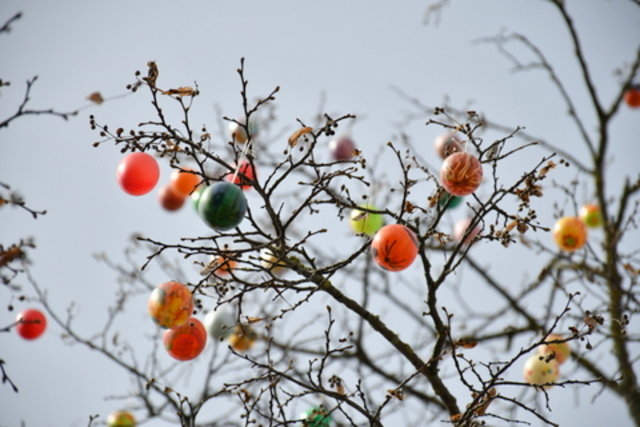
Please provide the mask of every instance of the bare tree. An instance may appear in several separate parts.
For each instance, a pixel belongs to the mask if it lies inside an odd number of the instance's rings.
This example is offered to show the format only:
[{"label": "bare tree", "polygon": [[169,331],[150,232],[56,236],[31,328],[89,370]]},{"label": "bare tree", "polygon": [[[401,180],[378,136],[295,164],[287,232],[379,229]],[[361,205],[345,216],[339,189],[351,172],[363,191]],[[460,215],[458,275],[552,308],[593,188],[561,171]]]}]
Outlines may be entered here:
[{"label": "bare tree", "polygon": [[[130,374],[135,385],[126,396],[138,404],[128,408],[139,420],[178,420],[182,426],[250,425],[365,425],[445,423],[462,426],[532,422],[554,425],[548,387],[582,387],[594,384],[621,397],[636,425],[640,425],[640,390],[637,376],[638,334],[628,327],[638,309],[638,251],[630,241],[637,235],[640,175],[630,175],[614,194],[610,187],[610,130],[626,94],[638,77],[640,50],[619,71],[619,89],[612,100],[601,99],[572,16],[563,1],[551,1],[568,32],[582,87],[590,100],[596,123],[592,123],[576,108],[573,96],[542,50],[522,33],[503,33],[481,40],[495,46],[517,71],[542,71],[561,96],[571,121],[583,139],[586,156],[566,151],[552,140],[525,131],[520,125],[490,119],[491,113],[446,106],[431,106],[397,89],[413,109],[396,137],[375,153],[363,153],[353,148],[329,161],[318,153],[357,116],[320,111],[317,116],[275,128],[273,121],[279,86],[256,98],[250,94],[244,58],[237,71],[241,90],[242,117],[221,116],[217,131],[193,125],[190,114],[201,94],[199,88],[161,81],[161,64],[150,61],[127,88],[133,93],[150,98],[155,116],[142,118],[136,129],[104,123],[92,115],[89,124],[100,136],[94,147],[116,146],[123,153],[145,152],[187,175],[196,175],[203,189],[236,178],[251,189],[238,199],[248,201],[241,223],[215,228],[211,233],[168,242],[137,234],[125,251],[127,263],[117,263],[106,253],[97,257],[118,275],[119,287],[105,323],[90,338],[77,333],[71,310],[62,316],[48,301],[45,292],[21,264],[41,304],[70,340],[100,353]],[[204,353],[191,362],[163,363],[162,328],[156,328],[143,355],[116,329],[131,300],[147,298],[158,284],[148,277],[151,269],[187,286],[193,296],[195,318],[202,318],[212,309],[229,311],[232,319]],[[441,166],[426,158],[404,126],[416,120],[457,135],[450,151],[461,151],[480,163],[485,181],[462,201],[471,216],[459,233],[452,232],[447,218],[452,188],[438,172]],[[581,185],[590,188],[602,218],[603,240],[563,251],[549,243],[553,224],[541,219],[544,206],[553,206],[553,218],[577,217],[581,202],[575,194]],[[334,227],[355,212],[357,218],[383,216],[387,225],[400,224],[410,239],[398,237],[386,244],[362,231],[346,239]],[[537,259],[536,270],[523,271],[520,284],[505,279],[477,249],[488,246],[504,247],[505,259],[513,252]],[[562,363],[562,374],[519,379],[527,359],[550,369]],[[399,272],[411,262],[393,256],[404,241],[416,249],[411,274]],[[481,304],[463,290],[461,277],[470,278],[487,298]],[[505,172],[512,159],[519,159],[520,173],[512,178]],[[607,353],[615,355],[609,368],[597,362]],[[435,2],[431,10],[443,15],[444,2]],[[570,360],[558,349],[571,347]],[[569,170],[576,178],[563,180]],[[520,58],[523,50],[531,62]]]}]

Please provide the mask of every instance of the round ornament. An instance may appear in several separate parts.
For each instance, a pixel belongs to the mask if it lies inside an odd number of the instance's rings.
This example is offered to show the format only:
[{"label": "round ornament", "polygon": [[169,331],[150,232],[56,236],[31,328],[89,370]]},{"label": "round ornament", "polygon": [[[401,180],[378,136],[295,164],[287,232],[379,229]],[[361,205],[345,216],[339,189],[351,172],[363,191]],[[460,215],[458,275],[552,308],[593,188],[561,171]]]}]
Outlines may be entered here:
[{"label": "round ornament", "polygon": [[121,187],[126,193],[136,196],[147,194],[153,189],[159,180],[160,170],[157,161],[151,155],[141,152],[134,152],[126,156],[119,162],[116,173],[117,179]]},{"label": "round ornament", "polygon": [[371,253],[373,258],[377,264],[389,271],[400,271],[405,269],[411,265],[417,256],[419,243],[416,236],[408,227],[398,224],[390,224],[381,228],[375,235],[371,243]]},{"label": "round ornament", "polygon": [[[555,354],[554,360],[559,364],[564,363],[569,357],[571,353],[570,345],[567,341],[562,343],[552,343],[540,345],[538,348],[539,355],[546,356],[553,353]],[[556,334],[551,334],[544,340],[547,341],[563,340],[565,338]]]},{"label": "round ornament", "polygon": [[207,333],[201,322],[196,317],[190,317],[187,322],[182,325],[175,328],[166,330],[163,335],[163,343],[169,355],[178,360],[185,361],[195,359],[203,350],[206,343]]},{"label": "round ornament", "polygon": [[[455,224],[453,232],[453,237],[456,242],[460,242],[471,225],[472,223],[472,218],[465,218],[460,220]],[[469,233],[464,242],[465,245],[470,245],[477,236],[481,230],[480,226],[476,225]]]},{"label": "round ornament", "polygon": [[[350,214],[349,221],[350,226],[355,233],[373,236],[384,224],[384,219],[381,214],[371,213],[365,210],[353,209]],[[360,207],[364,209],[377,210],[375,206],[370,204],[366,204]]]},{"label": "round ornament", "polygon": [[333,421],[331,416],[323,405],[319,405],[310,408],[302,414],[301,414],[300,418],[302,419],[301,427],[330,427]]},{"label": "round ornament", "polygon": [[131,413],[124,411],[116,411],[118,412],[111,413],[108,417],[106,421],[107,427],[136,427],[136,422],[134,417]]},{"label": "round ornament", "polygon": [[257,335],[249,326],[243,325],[236,325],[233,329],[231,333],[228,338],[229,344],[233,349],[239,352],[245,352],[251,349],[255,343],[257,339]]},{"label": "round ornament", "polygon": [[541,385],[555,382],[559,375],[559,367],[558,362],[554,359],[547,361],[544,356],[532,355],[526,362],[523,369],[524,381],[533,385]]},{"label": "round ornament", "polygon": [[170,211],[176,211],[180,209],[184,204],[186,197],[182,195],[176,193],[170,185],[168,185],[160,188],[158,192],[158,199],[160,204],[165,210]]},{"label": "round ornament", "polygon": [[475,192],[482,182],[483,174],[482,166],[479,160],[474,156],[465,152],[457,152],[447,157],[443,163],[440,170],[440,183],[448,193],[457,196],[465,196]]},{"label": "round ornament", "polygon": [[590,228],[597,228],[602,226],[603,222],[602,214],[598,205],[592,204],[587,204],[582,206],[579,213],[580,217],[586,225]]},{"label": "round ornament", "polygon": [[206,330],[211,338],[217,341],[227,338],[231,335],[234,330],[234,326],[236,323],[237,319],[232,310],[227,306],[221,306],[216,309],[208,312],[203,321]]},{"label": "round ornament", "polygon": [[462,142],[460,138],[457,134],[453,133],[445,133],[440,135],[435,139],[434,144],[434,148],[437,154],[443,159],[445,159],[452,154],[458,152],[462,152]]},{"label": "round ornament", "polygon": [[205,185],[201,185],[197,187],[197,188],[191,195],[191,202],[193,207],[196,212],[198,212],[199,202],[202,194],[207,187]]},{"label": "round ornament", "polygon": [[16,318],[16,332],[24,339],[29,340],[33,340],[41,336],[45,331],[47,323],[45,315],[40,311],[36,309],[26,309],[19,313]]},{"label": "round ornament", "polygon": [[192,314],[194,307],[192,295],[189,289],[184,285],[174,281],[170,281],[157,286],[152,292],[148,301],[148,311],[155,323],[164,328],[174,328],[186,323]]},{"label": "round ornament", "polygon": [[219,276],[226,276],[230,275],[232,271],[236,268],[237,264],[236,260],[228,256],[218,255],[220,256],[213,255],[210,260],[208,264],[201,270],[201,275],[207,275],[213,273]]},{"label": "round ornament", "polygon": [[329,148],[332,158],[337,161],[342,161],[351,159],[354,155],[356,147],[354,142],[351,138],[344,136],[333,139],[329,143]]},{"label": "round ornament", "polygon": [[198,203],[198,210],[204,222],[214,229],[220,231],[225,231],[233,228],[239,225],[243,218],[247,210],[247,201],[246,197],[240,188],[236,185],[225,181],[221,181],[209,186],[202,194]]},{"label": "round ornament", "polygon": [[554,240],[560,249],[567,251],[574,251],[583,247],[587,239],[587,228],[584,222],[579,217],[561,217],[555,224],[552,232]]},{"label": "round ornament", "polygon": [[629,107],[634,108],[640,108],[640,87],[631,87],[625,91],[623,97],[624,101]]},{"label": "round ornament", "polygon": [[283,274],[286,269],[286,265],[284,261],[278,259],[270,249],[265,247],[261,249],[260,254],[260,263],[263,268],[267,270],[272,274],[276,276]]},{"label": "round ornament", "polygon": [[201,179],[199,175],[195,174],[192,169],[185,168],[184,171],[176,169],[172,172],[169,185],[175,194],[185,197],[193,193],[200,183]]},{"label": "round ornament", "polygon": [[438,201],[439,206],[443,207],[446,209],[453,209],[459,206],[463,202],[463,197],[450,194],[445,191],[440,197]]},{"label": "round ornament", "polygon": [[251,188],[253,182],[256,178],[256,172],[254,167],[248,160],[243,160],[240,164],[238,168],[238,173],[230,173],[225,176],[225,180],[234,184],[239,185],[242,190],[246,190]]}]

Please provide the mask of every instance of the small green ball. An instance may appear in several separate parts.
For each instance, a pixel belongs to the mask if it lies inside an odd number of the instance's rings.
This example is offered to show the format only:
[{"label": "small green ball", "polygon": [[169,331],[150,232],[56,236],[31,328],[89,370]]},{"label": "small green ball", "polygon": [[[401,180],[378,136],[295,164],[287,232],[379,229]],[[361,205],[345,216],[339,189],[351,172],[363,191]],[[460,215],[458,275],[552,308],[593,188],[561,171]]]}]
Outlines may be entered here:
[{"label": "small green ball", "polygon": [[203,220],[211,227],[216,230],[221,231],[229,230],[239,225],[243,218],[247,210],[247,199],[240,187],[230,182],[222,181],[209,186],[202,194],[198,203],[198,210]]},{"label": "small green ball", "polygon": [[463,200],[463,196],[456,196],[446,192],[442,194],[438,202],[440,207],[444,206],[446,210],[447,209],[451,209],[455,208],[461,204]]},{"label": "small green ball", "polygon": [[[371,213],[358,209],[353,209],[350,214],[349,223],[355,233],[363,233],[372,236],[384,225],[384,217],[380,214]],[[366,204],[361,206],[362,209],[379,210],[374,205]]]},{"label": "small green ball", "polygon": [[309,408],[306,412],[301,415],[302,420],[301,427],[330,427],[333,421],[331,417],[325,407],[321,405]]}]

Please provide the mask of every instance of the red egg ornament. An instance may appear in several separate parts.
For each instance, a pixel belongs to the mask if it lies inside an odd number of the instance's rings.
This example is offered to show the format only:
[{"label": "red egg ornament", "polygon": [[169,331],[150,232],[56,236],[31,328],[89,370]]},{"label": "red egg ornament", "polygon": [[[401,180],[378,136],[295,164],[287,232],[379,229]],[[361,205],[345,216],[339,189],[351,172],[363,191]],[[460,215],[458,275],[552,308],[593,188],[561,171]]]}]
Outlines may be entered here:
[{"label": "red egg ornament", "polygon": [[560,249],[567,251],[574,251],[583,247],[587,239],[587,228],[584,222],[579,217],[563,217],[558,220],[554,226],[552,234],[555,242]]},{"label": "red egg ornament", "polygon": [[158,199],[160,204],[165,210],[170,211],[177,211],[183,206],[186,199],[186,196],[176,193],[171,186],[167,185],[162,187],[158,192]]},{"label": "red egg ornament", "polygon": [[440,172],[440,183],[448,193],[457,196],[466,196],[476,191],[482,181],[483,175],[483,170],[480,161],[474,156],[465,152],[457,152],[446,158],[441,167]]},{"label": "red egg ornament", "polygon": [[148,301],[148,311],[153,320],[160,326],[166,328],[174,328],[185,324],[189,319],[192,314],[194,307],[192,295],[189,289],[184,285],[174,281],[170,281],[162,284],[155,288],[151,294]]},{"label": "red egg ornament", "polygon": [[408,227],[398,224],[390,224],[381,228],[375,235],[371,243],[371,254],[376,263],[388,271],[400,271],[405,269],[411,265],[417,256],[419,243],[416,236]]},{"label": "red egg ornament", "polygon": [[136,196],[147,194],[153,189],[159,180],[160,170],[157,162],[150,154],[139,152],[135,152],[126,156],[119,162],[116,173],[117,179],[121,187],[126,193]]},{"label": "red egg ornament", "polygon": [[41,311],[34,309],[27,309],[18,314],[16,318],[16,332],[24,339],[29,340],[33,340],[41,336],[45,331],[47,322],[45,316]]},{"label": "red egg ornament", "polygon": [[233,172],[226,175],[225,180],[234,184],[239,185],[242,190],[246,190],[252,187],[252,183],[256,178],[256,172],[254,167],[248,160],[243,160],[237,169],[237,173]]},{"label": "red egg ornament", "polygon": [[623,98],[625,103],[632,108],[640,108],[640,87],[631,87],[625,91]]},{"label": "red egg ornament", "polygon": [[207,333],[201,322],[196,317],[192,317],[184,324],[172,329],[166,330],[163,335],[163,343],[169,355],[178,360],[185,361],[194,359],[202,352],[205,346],[207,337]]}]

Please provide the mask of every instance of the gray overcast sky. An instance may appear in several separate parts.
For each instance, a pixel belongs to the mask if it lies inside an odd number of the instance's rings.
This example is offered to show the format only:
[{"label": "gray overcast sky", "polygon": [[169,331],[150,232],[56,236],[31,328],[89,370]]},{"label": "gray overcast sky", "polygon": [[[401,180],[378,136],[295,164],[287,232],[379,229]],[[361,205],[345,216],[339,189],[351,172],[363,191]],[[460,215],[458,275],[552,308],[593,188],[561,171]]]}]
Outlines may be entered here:
[{"label": "gray overcast sky", "polygon": [[[108,96],[121,94],[136,70],[144,70],[147,61],[156,60],[161,71],[160,84],[173,87],[197,83],[202,93],[193,112],[193,124],[206,123],[215,133],[218,121],[216,106],[231,117],[240,113],[239,83],[235,71],[244,56],[252,95],[265,95],[278,84],[276,128],[293,129],[297,117],[311,122],[322,102],[327,113],[356,113],[359,117],[350,130],[362,150],[372,152],[399,133],[397,125],[412,107],[391,89],[393,85],[431,105],[439,105],[448,96],[452,105],[477,109],[511,126],[525,125],[532,134],[541,135],[584,159],[587,153],[575,143],[577,134],[566,118],[559,98],[543,73],[511,74],[508,63],[492,46],[472,43],[477,38],[512,29],[529,35],[558,67],[580,109],[586,100],[564,29],[550,7],[541,1],[484,1],[456,0],[444,11],[439,26],[423,25],[424,2],[344,1],[199,1],[179,2],[161,1],[2,1],[0,21],[22,10],[23,18],[13,24],[11,33],[0,36],[1,77],[13,83],[0,94],[0,118],[12,113],[22,98],[25,79],[37,74],[40,78],[32,90],[31,106],[67,111],[86,105],[86,95],[97,90]],[[23,118],[0,132],[0,180],[18,189],[32,206],[49,212],[36,221],[17,209],[0,211],[0,236],[5,243],[31,234],[39,246],[33,253],[33,276],[48,292],[52,304],[62,313],[71,300],[77,302],[77,328],[88,336],[103,319],[114,289],[115,275],[91,257],[102,250],[117,258],[133,231],[166,240],[204,233],[201,221],[187,208],[173,216],[159,211],[154,194],[135,200],[122,194],[115,181],[114,171],[121,154],[111,145],[91,148],[98,135],[89,129],[88,114],[95,114],[100,122],[127,127],[152,117],[147,98],[139,94],[85,110],[67,123],[52,117]],[[8,333],[0,336],[0,355],[21,391],[16,395],[5,385],[0,388],[0,426],[48,426],[85,426],[89,414],[101,413],[101,419],[122,404],[103,397],[125,394],[130,385],[126,375],[98,354],[60,343],[59,329],[52,325],[43,339],[27,343]],[[583,37],[600,95],[610,100],[616,89],[613,69],[632,56],[640,37],[640,12],[627,1],[574,0],[568,2]],[[588,403],[595,390],[582,391],[578,411],[573,390],[552,390],[554,417],[562,425],[629,425],[625,407],[605,393],[594,406]],[[611,160],[617,162],[614,179],[638,170],[638,111],[621,111]],[[433,156],[432,140],[440,132],[419,119],[406,128],[415,140],[423,141],[425,157]],[[130,327],[136,333],[149,334],[146,312],[129,307]],[[0,326],[11,322],[15,314],[1,309]],[[8,293],[0,289],[0,301],[8,300]],[[522,171],[522,165],[514,165],[514,174]],[[162,181],[170,170],[164,164]],[[590,192],[579,195],[587,201]]]}]

